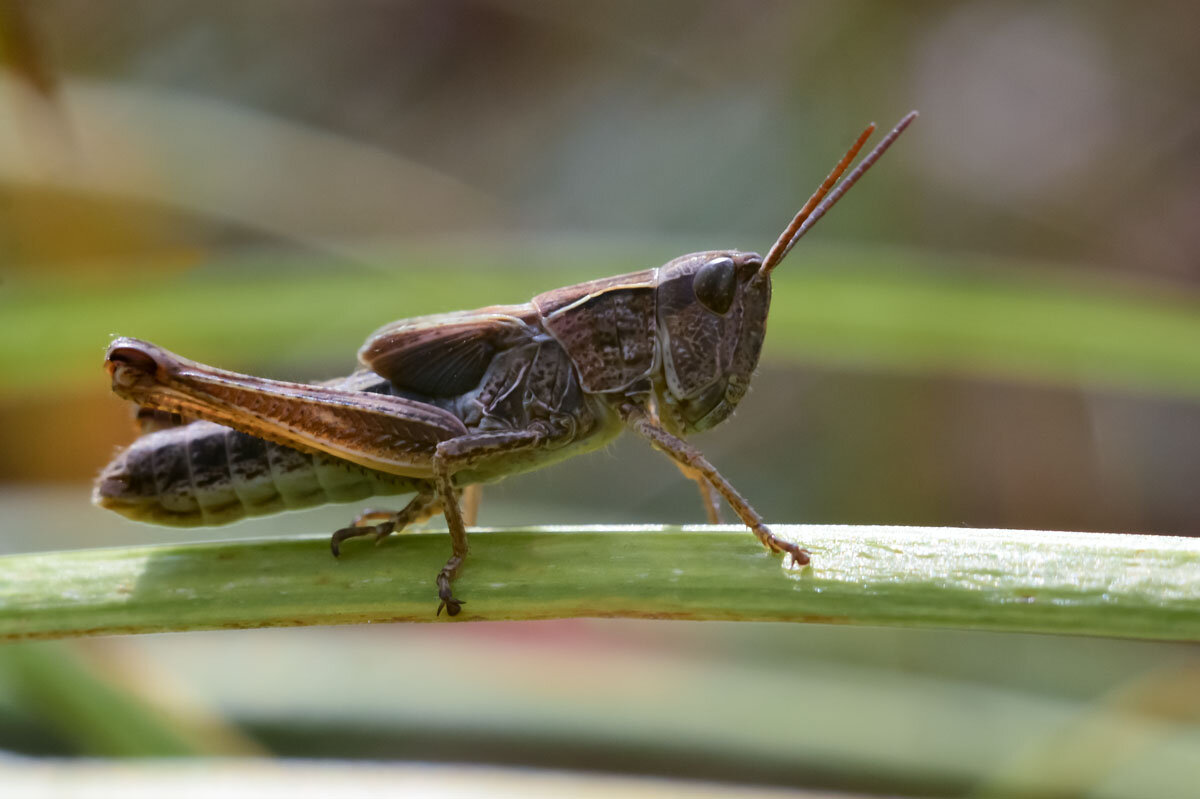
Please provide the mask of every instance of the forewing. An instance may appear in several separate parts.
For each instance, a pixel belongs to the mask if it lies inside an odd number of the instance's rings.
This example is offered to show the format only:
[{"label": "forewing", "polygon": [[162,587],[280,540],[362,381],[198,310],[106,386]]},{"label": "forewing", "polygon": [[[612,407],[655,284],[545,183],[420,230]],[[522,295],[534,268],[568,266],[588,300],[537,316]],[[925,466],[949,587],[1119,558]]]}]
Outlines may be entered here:
[{"label": "forewing", "polygon": [[370,336],[359,352],[360,362],[392,383],[397,388],[431,397],[457,396],[478,386],[494,356],[497,352],[532,339],[537,332],[526,322],[533,310],[528,306],[496,306],[475,311],[444,314],[399,321],[383,327]]},{"label": "forewing", "polygon": [[118,339],[110,346],[106,360],[115,393],[140,405],[208,420],[303,451],[322,452],[375,470],[412,477],[430,477],[432,456],[439,442],[465,434],[467,429],[455,415],[431,405],[399,397],[319,385],[284,382],[233,373],[190,361],[149,343],[131,339]]}]

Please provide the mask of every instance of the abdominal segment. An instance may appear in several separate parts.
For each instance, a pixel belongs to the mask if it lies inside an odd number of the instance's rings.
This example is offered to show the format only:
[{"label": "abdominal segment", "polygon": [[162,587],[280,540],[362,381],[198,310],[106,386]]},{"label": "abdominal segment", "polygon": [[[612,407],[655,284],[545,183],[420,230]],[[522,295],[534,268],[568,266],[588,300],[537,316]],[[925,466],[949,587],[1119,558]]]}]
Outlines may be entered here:
[{"label": "abdominal segment", "polygon": [[93,492],[93,502],[135,520],[173,526],[204,526],[225,524],[245,518],[339,502],[352,502],[372,496],[414,492],[421,481],[372,471],[328,455],[306,453],[203,420],[143,435],[115,457],[99,476]]}]

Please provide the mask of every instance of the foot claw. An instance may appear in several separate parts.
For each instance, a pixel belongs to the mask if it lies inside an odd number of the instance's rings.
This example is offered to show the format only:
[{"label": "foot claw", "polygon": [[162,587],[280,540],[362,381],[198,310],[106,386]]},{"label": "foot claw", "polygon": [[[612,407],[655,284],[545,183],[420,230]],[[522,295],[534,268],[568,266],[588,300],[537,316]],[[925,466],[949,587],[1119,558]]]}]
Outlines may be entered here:
[{"label": "foot claw", "polygon": [[767,542],[767,547],[770,552],[781,554],[791,558],[793,565],[802,566],[810,563],[810,553],[805,549],[796,544],[790,542],[773,539]]},{"label": "foot claw", "polygon": [[780,538],[764,528],[765,535],[760,535],[760,540],[771,552],[784,554],[791,557],[794,565],[804,566],[810,563],[810,553],[795,543]]},{"label": "foot claw", "polygon": [[458,615],[461,610],[461,606],[466,603],[451,596],[443,599],[439,604],[436,615],[439,616],[444,607],[448,615],[452,617]]},{"label": "foot claw", "polygon": [[802,548],[797,548],[794,550],[789,552],[794,564],[799,566],[808,565],[811,559],[808,551]]},{"label": "foot claw", "polygon": [[390,521],[374,525],[362,526],[357,524],[338,530],[332,534],[330,541],[330,548],[335,558],[340,556],[340,543],[351,538],[370,536],[374,536],[376,545],[394,531],[396,524]]},{"label": "foot claw", "polygon": [[350,527],[339,529],[333,533],[330,540],[330,548],[333,556],[336,558],[340,557],[340,546],[341,542],[361,534],[360,528]]}]

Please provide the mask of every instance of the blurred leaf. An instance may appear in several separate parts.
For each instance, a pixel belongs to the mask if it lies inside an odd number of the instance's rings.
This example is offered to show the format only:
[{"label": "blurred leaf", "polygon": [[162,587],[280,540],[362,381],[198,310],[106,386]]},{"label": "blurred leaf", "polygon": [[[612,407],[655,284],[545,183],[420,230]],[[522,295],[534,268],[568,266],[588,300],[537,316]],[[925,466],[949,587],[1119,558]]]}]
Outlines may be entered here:
[{"label": "blurred leaf", "polygon": [[1200,393],[1200,296],[1188,291],[1084,276],[1047,268],[1020,267],[986,258],[961,258],[889,251],[885,254],[832,253],[810,268],[783,274],[777,282],[767,347],[768,356],[924,372],[942,372],[1036,380],[1050,383],[1126,389],[1196,397]]},{"label": "blurred leaf", "polygon": [[57,736],[73,745],[77,755],[137,757],[256,753],[255,747],[235,732],[210,719],[202,721],[173,713],[132,685],[125,685],[107,676],[94,652],[60,644],[42,643],[0,647],[0,684],[16,698],[16,707],[36,717],[42,725],[49,725]]},{"label": "blurred leaf", "polygon": [[23,83],[47,100],[51,100],[56,92],[58,82],[47,56],[45,42],[31,16],[30,11],[33,6],[20,0],[0,0],[0,64],[21,79]]},{"label": "blurred leaf", "polygon": [[[234,799],[286,796],[290,799],[323,799],[331,795],[346,799],[374,799],[381,796],[438,797],[486,796],[495,799],[611,799],[781,799],[833,799],[832,793],[775,789],[737,784],[710,783],[684,778],[667,779],[609,775],[573,771],[409,763],[392,763],[196,761],[192,762],[119,764],[93,762],[0,764],[0,779],[19,796],[101,795],[135,799],[158,799],[166,794],[217,796]],[[838,792],[835,799],[869,799],[868,795]]]},{"label": "blurred leaf", "polygon": [[[818,625],[570,621],[555,622],[324,628],[126,638],[122,641],[162,668],[186,678],[210,702],[285,755],[460,762],[465,751],[476,762],[784,785],[823,786],[839,797],[848,789],[890,796],[967,796],[996,777],[1020,788],[1007,796],[1181,797],[1200,775],[1200,764],[1193,755],[1200,738],[1200,721],[1189,701],[1175,701],[1171,712],[1117,698],[1190,687],[1182,676],[1200,674],[1195,647],[1096,638]],[[1092,765],[1077,793],[1045,791],[1063,784],[1029,757],[1069,751],[1072,765]],[[1133,744],[1114,752],[1108,741]]]},{"label": "blurred leaf", "polygon": [[[19,343],[0,351],[0,394],[37,394],[50,390],[103,386],[102,355],[107,342],[116,334],[146,338],[192,358],[235,369],[254,364],[284,364],[297,371],[316,362],[354,368],[354,353],[370,331],[394,319],[491,304],[522,302],[543,290],[662,262],[661,255],[605,255],[594,247],[571,248],[570,258],[543,248],[519,255],[504,248],[413,250],[391,257],[405,271],[375,271],[322,261],[234,261],[182,276],[128,273],[97,279],[11,281],[0,294],[0,339]],[[996,267],[994,259],[948,259],[895,251],[808,249],[778,271],[765,357],[775,362],[848,364],[872,368],[995,376],[1200,397],[1200,300],[1048,271]]]}]

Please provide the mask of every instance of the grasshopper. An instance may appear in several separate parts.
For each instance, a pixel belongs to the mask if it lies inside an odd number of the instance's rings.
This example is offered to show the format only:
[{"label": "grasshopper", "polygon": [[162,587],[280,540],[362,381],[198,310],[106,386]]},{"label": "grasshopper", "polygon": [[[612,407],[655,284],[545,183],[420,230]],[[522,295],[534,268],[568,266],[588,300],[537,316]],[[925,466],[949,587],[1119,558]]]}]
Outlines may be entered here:
[{"label": "grasshopper", "polygon": [[343,541],[359,536],[384,537],[440,512],[446,519],[453,553],[435,578],[441,609],[457,616],[462,604],[451,588],[469,550],[460,491],[602,447],[628,427],[667,455],[699,487],[710,522],[716,522],[720,496],[770,552],[784,553],[794,567],[809,563],[808,551],[774,534],[742,496],[684,436],[711,428],[729,417],[746,392],[759,358],[771,297],[771,274],[795,244],[881,156],[917,115],[912,111],[842,180],[876,126],[870,124],[763,257],[746,251],[707,251],[680,256],[660,267],[548,291],[521,305],[503,305],[396,321],[372,333],[357,355],[363,368],[344,379],[318,384],[284,382],[230,372],[187,360],[150,343],[122,336],[110,343],[105,361],[115,394],[149,410],[148,423],[172,414],[176,424],[147,432],[114,458],[97,479],[93,502],[140,521],[182,526],[222,524],[242,517],[385,494],[415,494],[400,512],[367,511],[330,538],[335,557]]}]

